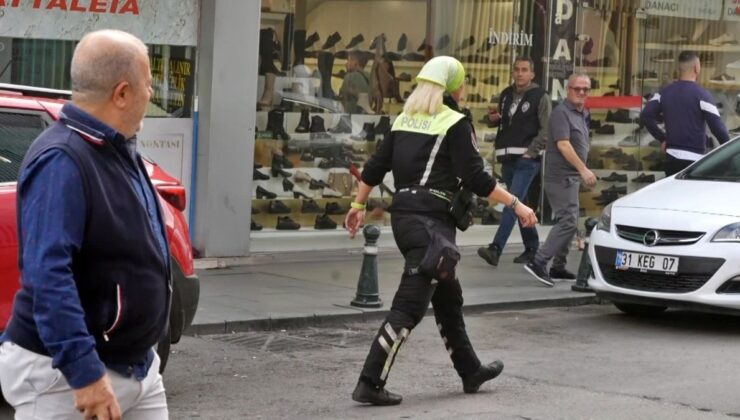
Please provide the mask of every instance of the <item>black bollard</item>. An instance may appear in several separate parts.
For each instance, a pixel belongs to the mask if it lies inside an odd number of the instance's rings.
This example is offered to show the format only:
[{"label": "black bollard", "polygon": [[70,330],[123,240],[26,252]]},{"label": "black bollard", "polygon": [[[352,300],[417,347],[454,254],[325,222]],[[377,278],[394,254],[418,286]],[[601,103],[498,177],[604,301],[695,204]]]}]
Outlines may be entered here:
[{"label": "black bollard", "polygon": [[586,231],[584,248],[578,270],[577,275],[576,283],[571,286],[571,291],[584,292],[589,293],[594,291],[588,286],[588,280],[593,274],[593,269],[588,254],[589,238],[592,231],[599,221],[595,218],[589,218],[584,221]]},{"label": "black bollard", "polygon": [[366,225],[362,231],[365,241],[362,267],[358,282],[356,297],[351,301],[350,305],[365,308],[377,308],[381,307],[383,303],[379,296],[378,282],[377,255],[378,250],[377,243],[380,233],[380,228],[375,225]]}]

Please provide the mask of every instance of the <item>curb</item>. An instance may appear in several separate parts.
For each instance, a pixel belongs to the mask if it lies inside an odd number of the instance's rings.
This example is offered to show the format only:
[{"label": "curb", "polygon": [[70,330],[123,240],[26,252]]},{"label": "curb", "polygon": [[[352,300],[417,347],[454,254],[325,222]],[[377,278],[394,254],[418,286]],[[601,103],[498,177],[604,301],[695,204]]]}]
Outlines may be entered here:
[{"label": "curb", "polygon": [[[389,314],[390,310],[376,310],[365,312],[340,314],[322,315],[315,314],[304,316],[280,318],[271,318],[240,321],[225,321],[221,323],[215,323],[192,325],[183,333],[187,336],[217,334],[226,334],[235,332],[284,330],[312,327],[330,327],[350,323],[355,323],[382,320]],[[463,311],[465,315],[470,315],[491,312],[513,310],[539,309],[557,307],[570,307],[602,303],[600,299],[592,293],[586,296],[518,301],[489,303],[464,306]],[[426,315],[433,315],[432,309],[428,309]]]}]

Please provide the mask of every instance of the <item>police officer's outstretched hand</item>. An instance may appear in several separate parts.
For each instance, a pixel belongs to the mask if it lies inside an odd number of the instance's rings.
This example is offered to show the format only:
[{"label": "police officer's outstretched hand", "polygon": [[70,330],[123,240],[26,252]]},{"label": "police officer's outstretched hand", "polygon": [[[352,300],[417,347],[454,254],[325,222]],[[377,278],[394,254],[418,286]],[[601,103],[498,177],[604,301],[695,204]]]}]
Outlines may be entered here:
[{"label": "police officer's outstretched hand", "polygon": [[351,208],[347,214],[345,218],[345,225],[351,239],[353,239],[358,231],[364,224],[365,210],[361,210],[356,208]]},{"label": "police officer's outstretched hand", "polygon": [[518,217],[522,227],[531,227],[535,225],[538,221],[535,212],[531,208],[520,202],[515,206],[514,211],[517,216]]}]

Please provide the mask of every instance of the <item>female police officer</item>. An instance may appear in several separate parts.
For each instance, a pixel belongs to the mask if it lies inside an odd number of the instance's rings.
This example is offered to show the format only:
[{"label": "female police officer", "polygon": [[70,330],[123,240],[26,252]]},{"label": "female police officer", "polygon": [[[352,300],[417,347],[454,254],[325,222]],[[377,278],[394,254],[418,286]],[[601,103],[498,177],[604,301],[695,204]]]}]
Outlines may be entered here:
[{"label": "female police officer", "polygon": [[345,221],[351,238],[364,223],[365,204],[372,187],[380,184],[388,171],[393,171],[396,189],[391,208],[391,223],[395,240],[405,259],[404,271],[389,314],[381,326],[372,344],[352,398],[356,401],[378,405],[393,405],[401,403],[402,397],[383,388],[397,352],[409,333],[422,319],[431,300],[437,325],[457,372],[462,379],[464,393],[475,393],[483,382],[496,377],[503,370],[503,363],[497,360],[488,365],[482,365],[472,347],[465,329],[462,311],[463,298],[459,280],[455,277],[445,278],[423,268],[428,257],[427,252],[436,252],[438,243],[454,244],[456,223],[449,210],[453,194],[463,187],[477,194],[507,205],[513,209],[524,226],[531,226],[538,222],[534,212],[496,184],[493,178],[485,172],[470,122],[460,113],[443,104],[443,95],[448,94],[456,103],[463,95],[464,69],[461,63],[452,57],[439,56],[426,63],[416,78],[417,86],[379,148],[364,168],[358,192]]}]

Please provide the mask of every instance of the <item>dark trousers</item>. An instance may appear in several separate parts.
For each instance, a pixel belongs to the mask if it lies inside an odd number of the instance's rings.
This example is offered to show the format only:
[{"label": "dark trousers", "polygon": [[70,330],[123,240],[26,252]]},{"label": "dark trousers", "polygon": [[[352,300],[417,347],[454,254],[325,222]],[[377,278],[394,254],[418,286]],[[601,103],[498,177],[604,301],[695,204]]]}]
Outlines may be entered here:
[{"label": "dark trousers", "polygon": [[684,160],[676,158],[670,154],[666,154],[666,158],[664,164],[664,170],[666,177],[671,176],[681,171],[690,165],[694,163],[694,161],[688,160]]},{"label": "dark trousers", "polygon": [[[393,212],[391,222],[395,241],[405,259],[405,267],[399,287],[394,297],[390,313],[382,324],[372,343],[361,374],[361,379],[378,386],[384,386],[398,350],[414,327],[421,321],[431,301],[437,326],[458,374],[463,377],[477,371],[481,364],[473,349],[466,332],[462,310],[463,300],[461,286],[459,280],[438,282],[423,274],[409,274],[408,269],[417,267],[423,257],[430,239],[421,215]],[[454,241],[455,229],[453,222],[445,215],[433,218],[436,230]]]}]

